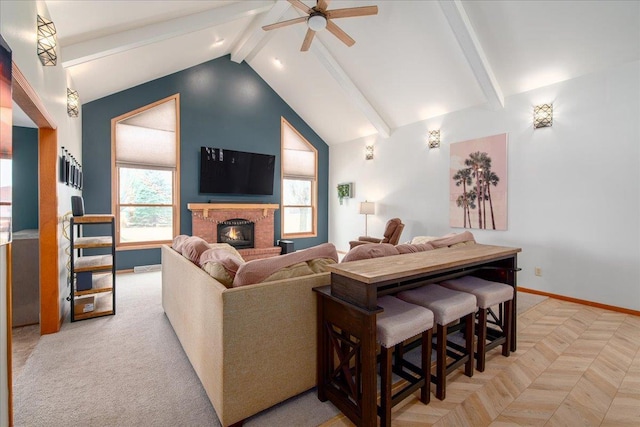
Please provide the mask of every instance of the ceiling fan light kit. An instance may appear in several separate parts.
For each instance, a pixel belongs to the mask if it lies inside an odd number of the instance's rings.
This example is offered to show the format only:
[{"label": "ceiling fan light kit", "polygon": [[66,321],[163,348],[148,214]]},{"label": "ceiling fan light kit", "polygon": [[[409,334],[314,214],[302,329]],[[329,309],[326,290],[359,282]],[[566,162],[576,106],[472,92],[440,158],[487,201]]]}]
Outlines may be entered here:
[{"label": "ceiling fan light kit", "polygon": [[313,12],[309,17],[307,21],[308,27],[310,29],[317,32],[326,28],[327,24],[327,20],[325,16],[320,12]]},{"label": "ceiling fan light kit", "polygon": [[352,46],[356,42],[332,21],[333,19],[375,15],[379,12],[377,6],[367,6],[347,8],[331,10],[327,10],[327,0],[317,0],[316,5],[311,8],[299,0],[288,0],[293,6],[309,15],[308,17],[302,17],[263,26],[263,30],[267,31],[287,26],[306,21],[308,28],[305,38],[302,45],[301,51],[308,51],[316,32],[326,29],[340,40],[347,46]]}]

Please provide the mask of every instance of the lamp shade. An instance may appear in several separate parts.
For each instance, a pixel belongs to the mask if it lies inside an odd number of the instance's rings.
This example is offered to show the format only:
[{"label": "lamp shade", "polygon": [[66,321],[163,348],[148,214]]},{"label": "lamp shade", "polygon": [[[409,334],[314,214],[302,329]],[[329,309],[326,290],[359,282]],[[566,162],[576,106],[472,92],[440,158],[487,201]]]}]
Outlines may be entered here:
[{"label": "lamp shade", "polygon": [[370,215],[375,213],[375,203],[366,201],[360,203],[360,214]]}]

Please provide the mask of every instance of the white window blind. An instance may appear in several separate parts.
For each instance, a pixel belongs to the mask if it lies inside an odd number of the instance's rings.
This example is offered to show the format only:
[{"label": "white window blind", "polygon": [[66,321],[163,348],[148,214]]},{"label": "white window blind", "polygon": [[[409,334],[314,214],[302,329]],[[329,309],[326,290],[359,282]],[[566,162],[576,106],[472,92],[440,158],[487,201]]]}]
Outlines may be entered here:
[{"label": "white window blind", "polygon": [[121,166],[130,165],[163,167],[176,168],[176,143],[175,132],[149,128],[121,123],[116,124],[116,165]]},{"label": "white window blind", "polygon": [[282,132],[283,150],[282,167],[284,176],[290,178],[316,179],[316,152],[298,133],[289,126],[283,126]]}]

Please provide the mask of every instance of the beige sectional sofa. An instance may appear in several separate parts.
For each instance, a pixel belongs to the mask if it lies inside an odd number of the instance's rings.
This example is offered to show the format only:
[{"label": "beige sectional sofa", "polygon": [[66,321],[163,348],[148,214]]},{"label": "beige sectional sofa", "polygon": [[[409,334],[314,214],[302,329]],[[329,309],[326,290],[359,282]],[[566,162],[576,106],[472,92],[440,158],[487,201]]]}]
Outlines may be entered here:
[{"label": "beige sectional sofa", "polygon": [[162,249],[162,302],[164,310],[181,344],[210,399],[223,426],[229,426],[315,386],[316,382],[316,298],[312,288],[330,284],[330,273],[320,273],[302,277],[231,288],[226,287],[166,244]]}]

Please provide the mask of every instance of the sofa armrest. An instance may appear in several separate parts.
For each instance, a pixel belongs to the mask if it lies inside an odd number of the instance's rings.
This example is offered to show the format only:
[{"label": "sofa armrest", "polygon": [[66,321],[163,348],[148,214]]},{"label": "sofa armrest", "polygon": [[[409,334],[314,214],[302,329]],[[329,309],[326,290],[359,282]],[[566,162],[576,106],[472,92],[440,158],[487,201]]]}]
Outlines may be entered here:
[{"label": "sofa armrest", "polygon": [[381,243],[383,239],[367,236],[360,236],[357,240],[366,243]]},{"label": "sofa armrest", "polygon": [[180,343],[199,378],[217,412],[223,405],[221,381],[224,372],[222,352],[223,338],[223,303],[222,294],[227,289],[196,265],[165,244],[161,249],[162,259],[162,306]]},{"label": "sofa armrest", "polygon": [[365,236],[361,236],[355,241],[349,241],[350,247],[351,250],[355,247],[366,244],[377,244],[381,243],[381,239]]}]

